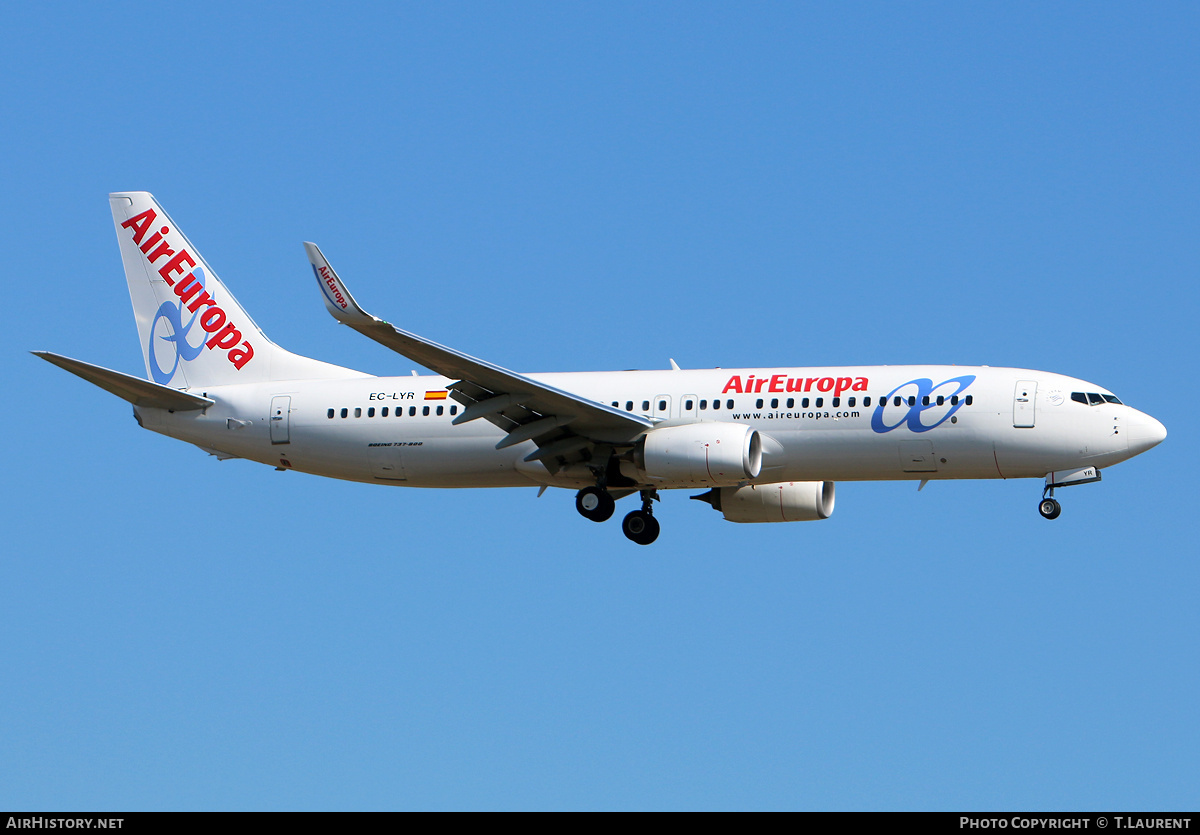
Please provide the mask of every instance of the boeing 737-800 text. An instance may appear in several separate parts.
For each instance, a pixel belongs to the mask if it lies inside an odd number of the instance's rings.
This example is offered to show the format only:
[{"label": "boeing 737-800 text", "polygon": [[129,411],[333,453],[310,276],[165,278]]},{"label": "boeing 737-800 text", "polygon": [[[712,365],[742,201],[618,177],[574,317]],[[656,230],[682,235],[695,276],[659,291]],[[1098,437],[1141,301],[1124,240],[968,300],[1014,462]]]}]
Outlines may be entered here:
[{"label": "boeing 737-800 text", "polygon": [[653,371],[520,374],[424,339],[364,312],[314,243],[304,244],[326,307],[335,319],[436,373],[432,376],[379,377],[292,354],[269,341],[150,193],[110,194],[110,202],[149,380],[46,352],[37,355],[131,402],[140,426],[196,445],[221,458],[245,458],[284,469],[371,483],[420,487],[561,487],[576,490],[576,509],[589,520],[606,521],[620,498],[640,493],[641,506],[624,516],[623,533],[635,543],[650,544],[660,532],[651,505],[663,488],[707,489],[699,498],[734,522],[780,522],[827,519],[834,509],[835,481],[1045,478],[1039,512],[1050,520],[1060,514],[1055,488],[1099,481],[1102,469],[1146,451],[1166,438],[1164,426],[1097,385],[1062,375],[1024,369],[947,366],[810,367],[685,370]]}]

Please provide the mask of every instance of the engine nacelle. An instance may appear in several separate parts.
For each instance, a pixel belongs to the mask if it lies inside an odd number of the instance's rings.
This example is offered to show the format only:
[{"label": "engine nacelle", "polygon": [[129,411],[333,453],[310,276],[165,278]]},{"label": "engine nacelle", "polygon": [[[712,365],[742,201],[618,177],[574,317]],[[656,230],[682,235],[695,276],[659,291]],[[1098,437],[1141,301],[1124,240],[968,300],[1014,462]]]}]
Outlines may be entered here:
[{"label": "engine nacelle", "polygon": [[691,497],[709,503],[729,521],[743,523],[810,521],[826,519],[833,513],[835,498],[835,484],[831,482],[784,482],[778,483],[716,488],[703,495]]},{"label": "engine nacelle", "polygon": [[762,442],[757,430],[743,424],[716,422],[697,423],[657,428],[648,432],[637,451],[636,464],[649,481],[667,486],[686,487],[734,485],[757,477],[762,468]]}]

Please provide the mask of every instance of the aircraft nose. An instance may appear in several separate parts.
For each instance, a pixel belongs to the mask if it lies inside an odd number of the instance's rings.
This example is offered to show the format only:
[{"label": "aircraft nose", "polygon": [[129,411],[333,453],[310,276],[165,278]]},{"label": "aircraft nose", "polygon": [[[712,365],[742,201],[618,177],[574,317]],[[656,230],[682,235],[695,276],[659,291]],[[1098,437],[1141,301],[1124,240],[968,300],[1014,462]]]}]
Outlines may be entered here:
[{"label": "aircraft nose", "polygon": [[1138,454],[1150,449],[1163,441],[1167,437],[1167,432],[1163,424],[1149,415],[1135,411],[1134,415],[1128,425],[1128,446],[1131,452]]}]

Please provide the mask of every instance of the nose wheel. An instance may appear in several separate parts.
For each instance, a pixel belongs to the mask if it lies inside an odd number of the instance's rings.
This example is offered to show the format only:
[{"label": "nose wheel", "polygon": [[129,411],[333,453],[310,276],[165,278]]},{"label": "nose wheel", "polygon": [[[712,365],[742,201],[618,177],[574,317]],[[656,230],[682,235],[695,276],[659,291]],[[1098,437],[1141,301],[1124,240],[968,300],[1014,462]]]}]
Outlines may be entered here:
[{"label": "nose wheel", "polygon": [[581,489],[576,496],[576,508],[581,515],[594,522],[602,522],[608,520],[613,514],[615,510],[615,499],[605,490],[596,486]]},{"label": "nose wheel", "polygon": [[1051,520],[1058,518],[1062,510],[1060,503],[1053,496],[1053,487],[1047,487],[1044,491],[1038,509],[1041,516],[1046,519]]},{"label": "nose wheel", "polygon": [[657,539],[660,531],[660,526],[652,513],[652,502],[658,499],[657,490],[646,490],[641,492],[642,502],[642,508],[631,512],[624,517],[622,524],[622,529],[625,536],[633,542],[640,545],[649,545]]}]

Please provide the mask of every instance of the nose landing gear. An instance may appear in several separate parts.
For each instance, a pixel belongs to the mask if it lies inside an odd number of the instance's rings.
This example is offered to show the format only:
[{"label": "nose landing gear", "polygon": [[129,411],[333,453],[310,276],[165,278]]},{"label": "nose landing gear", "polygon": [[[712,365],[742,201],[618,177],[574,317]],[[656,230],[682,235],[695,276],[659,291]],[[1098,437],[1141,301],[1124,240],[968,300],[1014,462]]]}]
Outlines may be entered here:
[{"label": "nose landing gear", "polygon": [[652,514],[652,502],[659,498],[655,489],[641,491],[642,503],[642,508],[631,512],[624,517],[622,524],[622,529],[625,536],[636,544],[643,545],[649,545],[657,539],[660,531],[660,525]]},{"label": "nose landing gear", "polygon": [[1044,489],[1042,499],[1039,504],[1039,512],[1045,519],[1052,520],[1058,518],[1062,510],[1060,503],[1053,498],[1054,487],[1048,486]]}]

